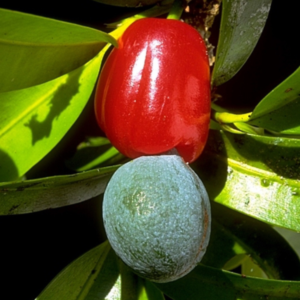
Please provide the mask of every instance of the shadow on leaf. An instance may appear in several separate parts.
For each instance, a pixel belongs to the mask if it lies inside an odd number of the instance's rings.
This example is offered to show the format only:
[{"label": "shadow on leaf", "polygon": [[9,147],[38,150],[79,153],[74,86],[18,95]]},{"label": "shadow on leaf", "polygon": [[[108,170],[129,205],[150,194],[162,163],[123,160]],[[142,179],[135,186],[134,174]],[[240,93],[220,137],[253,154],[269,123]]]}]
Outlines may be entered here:
[{"label": "shadow on leaf", "polygon": [[223,138],[219,132],[215,130],[211,130],[208,139],[206,146],[203,152],[199,158],[196,162],[192,164],[192,167],[198,175],[203,182],[205,186],[208,193],[210,199],[213,200],[223,189],[226,183],[228,174],[227,155],[227,151],[224,145]]},{"label": "shadow on leaf", "polygon": [[41,140],[50,136],[52,128],[53,122],[56,118],[57,120],[61,114],[71,103],[72,99],[79,91],[80,84],[79,81],[83,68],[81,72],[72,72],[65,83],[61,84],[55,92],[49,104],[50,109],[46,117],[43,121],[38,121],[38,115],[36,114],[32,116],[28,123],[24,124],[27,127],[31,129],[32,135],[32,145]]},{"label": "shadow on leaf", "polygon": [[233,151],[230,150],[234,159],[246,164],[273,172],[282,177],[296,180],[300,180],[300,158],[299,156],[300,140],[296,139],[273,137],[242,135],[234,135],[227,133],[225,133],[226,138],[227,148],[231,148]]},{"label": "shadow on leaf", "polygon": [[12,181],[17,179],[18,177],[18,171],[16,166],[14,162],[10,156],[7,153],[0,149],[0,182],[8,181]]}]

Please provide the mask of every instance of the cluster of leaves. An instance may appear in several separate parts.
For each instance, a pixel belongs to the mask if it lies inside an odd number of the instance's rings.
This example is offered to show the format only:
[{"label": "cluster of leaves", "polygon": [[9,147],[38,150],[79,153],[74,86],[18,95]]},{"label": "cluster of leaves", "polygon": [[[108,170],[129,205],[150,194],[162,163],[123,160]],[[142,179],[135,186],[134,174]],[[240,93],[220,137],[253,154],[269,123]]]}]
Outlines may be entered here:
[{"label": "cluster of leaves", "polygon": [[[56,277],[36,299],[42,300],[59,299],[165,299],[165,295],[173,299],[245,299],[300,299],[300,265],[299,258],[287,243],[271,226],[277,226],[300,232],[300,159],[297,155],[300,145],[300,125],[298,116],[300,68],[260,101],[253,111],[246,114],[238,115],[226,111],[214,103],[210,136],[204,153],[193,166],[207,188],[212,204],[212,235],[208,251],[200,265],[188,275],[172,283],[154,284],[135,275],[117,258],[106,241],[73,262]],[[104,137],[91,138],[81,143],[75,156],[65,164],[76,173],[26,181],[26,173],[42,159],[65,135],[80,115],[92,94],[105,53],[130,23],[139,18],[160,15],[170,11],[170,0],[165,4],[154,6],[143,13],[120,21],[121,26],[109,34],[90,28],[8,10],[0,9],[0,109],[0,215],[7,215],[29,213],[79,203],[103,193],[109,179],[124,158]],[[219,40],[212,76],[212,85],[216,87],[231,79],[245,63],[253,50],[263,30],[271,5],[271,0],[235,1],[223,0]],[[242,275],[230,271],[242,265]]]}]

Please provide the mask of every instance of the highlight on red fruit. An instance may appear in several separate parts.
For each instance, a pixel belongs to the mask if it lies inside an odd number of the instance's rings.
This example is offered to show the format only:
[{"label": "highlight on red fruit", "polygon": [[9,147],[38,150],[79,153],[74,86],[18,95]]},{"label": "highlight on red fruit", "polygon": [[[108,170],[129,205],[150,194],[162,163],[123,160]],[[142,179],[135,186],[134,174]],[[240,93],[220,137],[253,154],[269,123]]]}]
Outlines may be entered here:
[{"label": "highlight on red fruit", "polygon": [[206,143],[209,129],[210,113],[210,72],[207,52],[204,40],[194,28],[187,24],[176,20],[147,18],[138,20],[130,25],[119,40],[119,48],[114,48],[110,54],[104,65],[98,81],[95,98],[95,111],[97,120],[100,126],[115,147],[122,153],[130,158],[134,158],[145,155],[154,155],[164,153],[175,148],[186,162],[193,162],[201,153]]}]

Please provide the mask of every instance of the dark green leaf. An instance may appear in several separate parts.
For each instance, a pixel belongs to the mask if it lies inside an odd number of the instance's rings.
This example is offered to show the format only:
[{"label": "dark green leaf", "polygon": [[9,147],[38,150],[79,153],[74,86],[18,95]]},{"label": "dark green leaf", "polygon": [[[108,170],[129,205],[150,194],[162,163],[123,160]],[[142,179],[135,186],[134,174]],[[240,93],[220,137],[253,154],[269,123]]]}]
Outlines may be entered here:
[{"label": "dark green leaf", "polygon": [[89,199],[103,193],[108,182],[113,173],[119,166],[111,166],[113,167],[102,168],[72,175],[66,175],[19,182],[4,183],[0,183],[0,215],[19,214],[28,213],[75,204]]},{"label": "dark green leaf", "polygon": [[212,229],[210,241],[207,251],[201,263],[218,268],[224,268],[230,259],[232,264],[236,267],[245,260],[245,254],[259,265],[262,270],[267,274],[269,278],[289,280],[300,280],[300,262],[298,256],[281,235],[268,225],[264,223],[232,210],[216,203],[212,203]]},{"label": "dark green leaf", "polygon": [[79,68],[71,72],[46,83],[25,89],[9,92],[0,93],[0,108],[1,112],[0,119],[0,181],[12,181],[22,176],[41,159],[60,141],[76,120],[82,111],[90,97],[95,85],[99,71],[100,65],[107,46],[94,58],[86,64]]},{"label": "dark green leaf", "polygon": [[269,130],[285,134],[300,135],[300,120],[299,116],[300,104],[300,67],[295,72],[273,90],[255,107],[250,119],[250,123]]},{"label": "dark green leaf", "polygon": [[87,252],[73,262],[57,275],[39,296],[35,300],[103,300],[165,300],[160,290],[150,282],[140,278],[136,275],[125,265],[119,260],[107,241],[102,244]]},{"label": "dark green leaf", "polygon": [[111,144],[107,138],[101,137],[95,137],[93,138],[89,138],[84,142],[79,145],[75,154],[72,158],[66,161],[66,165],[71,169],[77,171],[85,171],[93,168],[97,168],[111,165],[119,163],[123,161],[125,157],[115,148]]},{"label": "dark green leaf", "polygon": [[212,130],[204,153],[200,158],[196,166],[198,174],[204,183],[212,200],[270,224],[275,225],[297,231],[300,231],[300,160],[299,154],[300,144],[300,140],[284,138],[250,135],[237,135],[229,133],[225,133]]},{"label": "dark green leaf", "polygon": [[74,261],[61,272],[58,275],[35,300],[93,300],[100,299],[115,300],[120,299],[120,295],[119,291],[120,287],[120,282],[116,282],[119,276],[119,272],[114,253],[113,252],[108,242],[106,242],[89,251]]},{"label": "dark green leaf", "polygon": [[238,237],[231,233],[231,228],[225,226],[219,222],[217,217],[215,217],[214,209],[213,208],[212,213],[211,234],[207,250],[201,262],[205,265],[217,268],[225,268],[225,265],[232,259],[237,256],[243,255],[248,255],[248,251],[244,246],[241,241],[239,241]]},{"label": "dark green leaf", "polygon": [[70,72],[82,66],[90,60],[104,47],[107,42],[112,43],[116,45],[116,41],[112,37],[105,33],[94,29],[73,24],[8,10],[0,9],[0,92],[4,92],[26,88],[43,83]]},{"label": "dark green leaf", "polygon": [[230,272],[201,265],[199,265],[188,275],[174,282],[156,285],[166,294],[175,300],[200,300],[198,299],[213,300],[219,299],[226,300],[259,300],[263,299],[274,300],[294,300],[299,299],[300,291],[300,281],[290,281],[268,280],[244,276]]},{"label": "dark green leaf", "polygon": [[214,86],[220,85],[233,77],[245,63],[255,47],[264,27],[270,8],[272,0],[253,0],[249,1],[239,0],[232,1],[228,0],[222,0],[222,14],[220,32],[215,64],[212,76],[212,82]]},{"label": "dark green leaf", "polygon": [[215,121],[211,119],[210,122],[210,129],[219,130],[221,130],[221,128],[220,124]]},{"label": "dark green leaf", "polygon": [[121,6],[130,7],[138,7],[148,5],[152,5],[160,1],[160,0],[122,0],[93,0],[95,1],[109,5]]},{"label": "dark green leaf", "polygon": [[122,297],[120,297],[120,299],[125,300],[137,300],[140,293],[140,290],[142,286],[137,275],[136,275],[131,271],[127,265],[126,265],[121,261],[119,261],[119,265],[121,276],[121,283],[122,281],[121,288],[121,293]]},{"label": "dark green leaf", "polygon": [[[118,263],[119,268],[120,272],[119,283],[119,296],[112,299],[119,300],[164,300],[164,297],[161,291],[152,283],[147,280],[143,279],[138,276],[114,254],[115,259]],[[110,298],[108,297],[104,299],[110,300]],[[113,287],[116,288],[116,285]]]},{"label": "dark green leaf", "polygon": [[299,257],[300,257],[300,234],[299,232],[295,232],[284,228],[276,227],[275,226],[275,230],[281,234],[284,238],[291,246],[296,252]]},{"label": "dark green leaf", "polygon": [[[162,293],[154,284],[147,280],[141,279],[141,278],[139,279],[143,281],[143,287],[142,291],[140,295],[141,295],[139,300],[163,300],[165,299]],[[146,296],[143,296],[144,295]],[[141,297],[142,296],[144,297]]]}]

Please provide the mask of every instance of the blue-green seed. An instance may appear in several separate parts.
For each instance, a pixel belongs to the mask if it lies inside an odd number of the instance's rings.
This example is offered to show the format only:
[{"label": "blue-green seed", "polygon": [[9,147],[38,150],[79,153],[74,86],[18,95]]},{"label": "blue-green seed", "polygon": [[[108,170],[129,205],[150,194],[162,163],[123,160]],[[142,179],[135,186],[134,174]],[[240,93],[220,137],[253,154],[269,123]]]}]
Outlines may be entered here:
[{"label": "blue-green seed", "polygon": [[156,282],[166,282],[175,280],[185,275],[192,270],[204,255],[209,240],[211,216],[209,200],[204,185],[198,177],[192,170],[178,155],[162,155],[141,157],[124,165],[117,170],[111,179],[104,194],[103,211],[103,216],[106,232],[111,245],[119,257],[140,276]]}]

